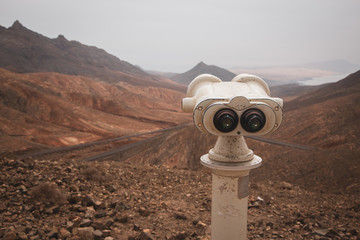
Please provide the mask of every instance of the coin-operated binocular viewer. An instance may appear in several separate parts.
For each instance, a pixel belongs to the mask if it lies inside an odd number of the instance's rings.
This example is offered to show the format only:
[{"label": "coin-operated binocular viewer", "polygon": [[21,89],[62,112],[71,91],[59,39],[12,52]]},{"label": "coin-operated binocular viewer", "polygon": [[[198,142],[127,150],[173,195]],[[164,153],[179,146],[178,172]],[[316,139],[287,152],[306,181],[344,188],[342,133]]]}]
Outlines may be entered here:
[{"label": "coin-operated binocular viewer", "polygon": [[207,74],[201,74],[190,83],[187,90],[187,97],[182,100],[182,109],[186,112],[193,112],[193,119],[197,128],[204,133],[217,135],[218,139],[214,147],[206,154],[201,157],[201,165],[212,169],[212,193],[211,240],[233,240],[246,239],[247,226],[248,186],[250,170],[261,166],[262,159],[247,147],[244,136],[257,136],[273,132],[279,127],[282,121],[282,115],[283,99],[270,97],[270,91],[265,81],[255,75],[242,74],[238,75],[230,82],[224,82],[215,76]]}]

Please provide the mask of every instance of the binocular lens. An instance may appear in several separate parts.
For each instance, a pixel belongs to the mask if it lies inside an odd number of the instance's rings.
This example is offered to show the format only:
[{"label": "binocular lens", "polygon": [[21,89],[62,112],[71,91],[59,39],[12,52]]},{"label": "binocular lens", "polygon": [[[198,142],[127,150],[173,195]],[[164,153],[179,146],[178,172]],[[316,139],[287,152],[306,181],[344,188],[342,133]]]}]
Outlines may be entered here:
[{"label": "binocular lens", "polygon": [[[247,109],[241,116],[240,122],[243,129],[248,132],[258,132],[264,127],[266,120],[265,116],[263,112],[257,109]],[[230,109],[225,108],[218,111],[215,115],[213,119],[214,124],[217,129],[222,132],[230,132],[234,130],[237,126],[239,121],[238,116],[236,112]]]},{"label": "binocular lens", "polygon": [[217,129],[222,132],[229,132],[235,129],[238,123],[238,117],[236,113],[233,110],[229,109],[220,109],[215,115],[213,119],[214,124]]},{"label": "binocular lens", "polygon": [[266,120],[265,116],[263,112],[257,109],[249,109],[242,114],[241,119],[241,124],[244,129],[249,132],[257,132],[261,130],[264,127]]}]

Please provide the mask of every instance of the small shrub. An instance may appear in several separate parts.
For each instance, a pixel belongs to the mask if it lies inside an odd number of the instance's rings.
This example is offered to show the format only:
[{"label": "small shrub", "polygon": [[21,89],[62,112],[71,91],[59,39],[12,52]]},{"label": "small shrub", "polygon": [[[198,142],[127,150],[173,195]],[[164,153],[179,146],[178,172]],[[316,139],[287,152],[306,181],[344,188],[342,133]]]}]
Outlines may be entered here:
[{"label": "small shrub", "polygon": [[56,184],[50,183],[41,183],[37,186],[33,187],[30,193],[31,198],[36,201],[44,203],[44,204],[49,206],[56,205],[61,205],[65,203],[66,201],[66,195],[60,190]]},{"label": "small shrub", "polygon": [[93,240],[94,238],[93,234],[94,230],[92,227],[85,227],[83,228],[78,228],[77,231],[77,236],[78,236],[80,240]]},{"label": "small shrub", "polygon": [[83,165],[81,171],[80,171],[83,177],[87,180],[92,180],[100,182],[104,182],[108,181],[110,176],[107,176],[107,175],[103,167],[94,165]]}]

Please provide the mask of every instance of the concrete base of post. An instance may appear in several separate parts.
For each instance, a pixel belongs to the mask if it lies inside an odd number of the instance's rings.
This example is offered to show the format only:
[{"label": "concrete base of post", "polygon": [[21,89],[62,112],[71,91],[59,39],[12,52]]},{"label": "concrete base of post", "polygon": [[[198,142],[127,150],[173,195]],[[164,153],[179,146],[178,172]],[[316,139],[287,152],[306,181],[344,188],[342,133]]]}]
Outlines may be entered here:
[{"label": "concrete base of post", "polygon": [[[247,219],[248,197],[248,191],[249,173],[251,169],[261,166],[261,158],[255,155],[248,149],[243,137],[228,137],[220,136],[214,148],[209,151],[209,154],[201,156],[201,164],[212,170],[212,199],[211,222],[211,240],[245,240],[247,233]],[[221,147],[222,144],[228,144],[229,142],[236,143],[231,150],[228,146]],[[229,152],[233,153],[235,152],[239,154],[229,154]],[[226,147],[228,151],[223,151]]]}]

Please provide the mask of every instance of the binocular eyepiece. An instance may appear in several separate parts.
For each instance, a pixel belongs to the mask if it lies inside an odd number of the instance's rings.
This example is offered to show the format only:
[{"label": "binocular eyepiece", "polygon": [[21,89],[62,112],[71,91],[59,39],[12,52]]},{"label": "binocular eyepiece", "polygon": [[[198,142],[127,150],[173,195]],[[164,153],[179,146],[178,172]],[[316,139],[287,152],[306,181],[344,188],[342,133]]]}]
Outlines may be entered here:
[{"label": "binocular eyepiece", "polygon": [[235,111],[232,111],[234,110],[224,108],[224,109],[219,110],[215,115],[213,119],[213,122],[216,128],[221,132],[230,132],[234,130],[237,126],[238,122],[238,117]]},{"label": "binocular eyepiece", "polygon": [[266,118],[264,114],[261,110],[255,109],[247,109],[242,115],[241,120],[241,124],[244,129],[249,132],[257,132],[261,130],[265,125],[266,122]]},{"label": "binocular eyepiece", "polygon": [[233,109],[225,108],[220,110],[214,115],[213,122],[217,130],[225,133],[230,132],[236,129],[239,123],[240,123],[243,129],[248,132],[254,133],[260,131],[264,126],[266,122],[266,118],[264,114],[261,110],[254,108],[249,109],[242,113],[240,117],[240,122],[238,114]]}]

